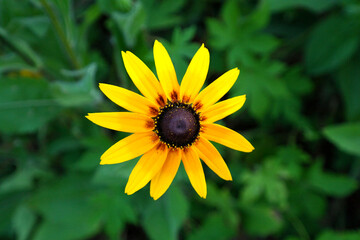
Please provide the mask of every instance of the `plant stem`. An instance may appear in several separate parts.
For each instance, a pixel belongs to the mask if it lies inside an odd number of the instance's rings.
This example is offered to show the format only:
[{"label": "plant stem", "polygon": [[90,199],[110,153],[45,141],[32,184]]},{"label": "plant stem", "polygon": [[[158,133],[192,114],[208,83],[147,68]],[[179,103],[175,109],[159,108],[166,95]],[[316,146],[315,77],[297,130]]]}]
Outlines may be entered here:
[{"label": "plant stem", "polygon": [[80,68],[79,62],[78,62],[75,54],[66,37],[65,33],[62,28],[59,21],[56,16],[53,10],[46,0],[40,0],[41,3],[49,17],[54,27],[56,32],[58,35],[60,39],[60,41],[63,46],[72,66],[76,69]]},{"label": "plant stem", "polygon": [[295,229],[298,233],[301,239],[306,240],[310,240],[310,237],[305,227],[299,218],[297,217],[289,210],[288,212],[287,210],[287,215],[289,220]]}]

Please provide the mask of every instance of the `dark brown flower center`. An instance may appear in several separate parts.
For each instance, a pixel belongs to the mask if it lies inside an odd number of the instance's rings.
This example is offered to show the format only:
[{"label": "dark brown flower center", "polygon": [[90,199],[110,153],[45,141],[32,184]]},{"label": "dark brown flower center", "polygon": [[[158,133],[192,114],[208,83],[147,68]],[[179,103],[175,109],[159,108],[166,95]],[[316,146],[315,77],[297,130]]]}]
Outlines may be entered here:
[{"label": "dark brown flower center", "polygon": [[199,115],[190,105],[182,103],[175,103],[169,102],[166,106],[161,109],[159,115],[155,119],[155,131],[158,135],[161,141],[165,143],[170,147],[179,148],[190,146],[197,139],[199,135],[200,127]]}]

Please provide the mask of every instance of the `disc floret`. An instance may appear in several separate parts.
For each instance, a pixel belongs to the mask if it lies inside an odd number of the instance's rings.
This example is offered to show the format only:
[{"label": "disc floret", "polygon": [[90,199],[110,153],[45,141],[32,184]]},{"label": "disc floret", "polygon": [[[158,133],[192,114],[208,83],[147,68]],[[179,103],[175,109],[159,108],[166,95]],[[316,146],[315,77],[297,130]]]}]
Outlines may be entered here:
[{"label": "disc floret", "polygon": [[199,139],[199,135],[201,127],[200,122],[200,115],[192,106],[192,104],[188,104],[180,102],[174,102],[168,101],[164,107],[160,108],[159,112],[157,116],[153,118],[155,127],[154,131],[158,136],[161,142],[165,144],[170,148],[174,149],[181,148],[179,149],[187,148],[191,146]]}]

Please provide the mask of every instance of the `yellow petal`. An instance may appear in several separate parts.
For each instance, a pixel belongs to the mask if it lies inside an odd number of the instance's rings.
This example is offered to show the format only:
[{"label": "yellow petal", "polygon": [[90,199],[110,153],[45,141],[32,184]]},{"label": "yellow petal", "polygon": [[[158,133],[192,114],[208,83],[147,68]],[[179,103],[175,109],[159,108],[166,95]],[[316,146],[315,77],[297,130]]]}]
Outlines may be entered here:
[{"label": "yellow petal", "polygon": [[175,70],[173,64],[169,55],[166,49],[165,48],[159,41],[155,40],[154,47],[153,52],[154,50],[154,57],[157,74],[162,87],[163,88],[168,99],[174,102],[178,100],[179,96],[180,89]]},{"label": "yellow petal", "polygon": [[236,132],[230,129],[220,125],[216,124],[202,124],[203,128],[203,133],[201,133],[202,137],[203,137],[211,141],[212,141],[216,142],[233,149],[244,152],[250,152],[254,150],[254,148],[243,136]]},{"label": "yellow petal", "polygon": [[206,198],[207,192],[205,177],[201,163],[197,153],[192,147],[183,150],[182,159],[184,166],[185,169],[189,179],[193,187],[200,197],[205,198]]},{"label": "yellow petal", "polygon": [[212,123],[222,119],[235,112],[241,108],[245,102],[246,98],[246,95],[243,95],[225,100],[217,103],[213,105],[201,113],[201,118],[204,123]]},{"label": "yellow petal", "polygon": [[119,163],[130,160],[139,156],[143,154],[153,148],[159,141],[158,137],[154,132],[150,131],[151,132],[139,133],[135,133],[121,140],[108,149],[101,157],[101,161],[100,164],[114,164]]},{"label": "yellow petal", "polygon": [[225,162],[220,154],[214,146],[207,140],[203,137],[200,137],[199,141],[195,144],[195,147],[201,159],[207,164],[209,168],[217,174],[217,175],[225,180],[232,180],[231,174]]},{"label": "yellow petal", "polygon": [[209,53],[208,49],[204,47],[204,43],[196,53],[191,61],[183,78],[181,83],[180,92],[180,99],[184,102],[192,102],[202,87],[205,81],[209,67],[210,59]]},{"label": "yellow petal", "polygon": [[153,130],[154,126],[154,122],[153,119],[143,114],[127,112],[106,112],[104,113],[90,113],[86,116],[89,120],[98,125],[106,128],[118,131],[127,132],[145,132]]},{"label": "yellow petal", "polygon": [[205,110],[210,106],[215,103],[219,100],[228,92],[235,82],[240,72],[237,68],[235,68],[225,73],[200,92],[198,96],[195,98],[194,102],[194,106],[198,111],[203,109]]},{"label": "yellow petal", "polygon": [[142,188],[159,172],[162,167],[164,163],[168,153],[168,149],[165,144],[160,143],[148,152],[143,155],[138,162],[132,171],[129,177],[125,190],[126,194],[130,195]]},{"label": "yellow petal", "polygon": [[140,95],[128,90],[127,89],[108,84],[100,83],[99,86],[102,92],[112,101],[125,109],[133,112],[142,113],[151,116],[156,116],[158,113],[158,106],[146,98]]},{"label": "yellow petal", "polygon": [[126,53],[122,51],[122,55],[125,67],[130,77],[136,86],[143,95],[152,101],[160,106],[164,106],[166,103],[166,97],[162,88],[160,84],[151,70],[138,58],[131,52],[127,51]]},{"label": "yellow petal", "polygon": [[162,196],[166,191],[169,187],[173,180],[174,179],[179,167],[181,159],[181,151],[179,150],[173,150],[169,151],[168,155],[162,168],[154,177],[151,181],[150,190],[150,195],[156,200]]}]

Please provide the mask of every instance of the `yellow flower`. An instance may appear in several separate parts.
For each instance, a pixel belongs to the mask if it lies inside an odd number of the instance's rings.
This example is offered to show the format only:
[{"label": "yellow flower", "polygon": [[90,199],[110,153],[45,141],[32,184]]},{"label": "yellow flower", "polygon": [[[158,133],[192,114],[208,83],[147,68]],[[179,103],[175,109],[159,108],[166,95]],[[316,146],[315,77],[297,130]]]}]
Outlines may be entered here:
[{"label": "yellow flower", "polygon": [[114,164],[123,162],[142,156],[131,173],[124,192],[130,195],[142,188],[150,181],[150,194],[155,200],[162,196],[169,187],[177,172],[181,161],[193,187],[200,197],[206,198],[207,191],[204,173],[200,159],[221,178],[230,181],[232,177],[224,160],[217,150],[209,141],[213,141],[239,151],[251,152],[254,148],[243,136],[228,128],[214,123],[240,109],[245,101],[245,95],[218,102],[229,90],[235,82],[239,74],[239,70],[235,68],[222,75],[199,93],[205,81],[209,66],[209,50],[202,45],[196,53],[190,63],[180,85],[177,79],[175,69],[167,51],[160,42],[155,41],[153,50],[156,69],[159,80],[145,64],[131,52],[121,52],[125,67],[130,77],[143,96],[123,88],[107,84],[100,84],[101,91],[112,101],[130,112],[91,113],[86,117],[99,126],[118,131],[134,133],[111,146],[102,156],[100,164]]}]

